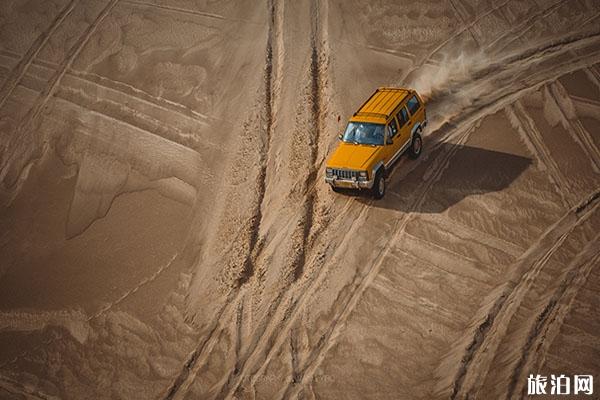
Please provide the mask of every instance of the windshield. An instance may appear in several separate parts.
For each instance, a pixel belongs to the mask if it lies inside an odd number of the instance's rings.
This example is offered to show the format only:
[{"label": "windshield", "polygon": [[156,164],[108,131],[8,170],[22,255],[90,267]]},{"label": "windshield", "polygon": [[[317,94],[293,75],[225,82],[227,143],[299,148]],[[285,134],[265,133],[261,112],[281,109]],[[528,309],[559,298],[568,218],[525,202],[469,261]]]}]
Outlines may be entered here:
[{"label": "windshield", "polygon": [[384,145],[384,130],[385,126],[381,124],[356,122],[350,122],[348,125],[342,138],[344,142],[359,144],[376,145]]}]

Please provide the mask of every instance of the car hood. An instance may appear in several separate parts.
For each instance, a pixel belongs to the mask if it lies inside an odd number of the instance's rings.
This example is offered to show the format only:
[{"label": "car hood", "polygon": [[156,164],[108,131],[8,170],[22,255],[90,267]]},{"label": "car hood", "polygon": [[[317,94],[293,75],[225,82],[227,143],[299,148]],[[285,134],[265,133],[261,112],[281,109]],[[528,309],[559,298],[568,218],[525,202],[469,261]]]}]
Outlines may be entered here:
[{"label": "car hood", "polygon": [[379,151],[380,147],[365,145],[361,145],[346,143],[342,142],[331,156],[327,165],[334,168],[340,168],[362,170],[366,169],[370,161],[375,155]]}]

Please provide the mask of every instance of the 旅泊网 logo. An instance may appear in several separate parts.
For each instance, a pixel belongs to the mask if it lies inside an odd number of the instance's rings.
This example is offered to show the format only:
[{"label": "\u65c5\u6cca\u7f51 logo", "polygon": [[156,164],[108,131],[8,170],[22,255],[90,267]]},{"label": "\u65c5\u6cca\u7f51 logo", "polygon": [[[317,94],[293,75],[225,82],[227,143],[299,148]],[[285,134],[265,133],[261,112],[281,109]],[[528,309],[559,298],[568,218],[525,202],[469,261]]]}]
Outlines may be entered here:
[{"label": "\u65c5\u6cca\u7f51 logo", "polygon": [[538,374],[534,375],[531,373],[527,379],[527,395],[593,395],[593,375],[581,375],[567,376],[563,374],[558,375],[552,374],[550,375],[550,379],[546,376]]}]

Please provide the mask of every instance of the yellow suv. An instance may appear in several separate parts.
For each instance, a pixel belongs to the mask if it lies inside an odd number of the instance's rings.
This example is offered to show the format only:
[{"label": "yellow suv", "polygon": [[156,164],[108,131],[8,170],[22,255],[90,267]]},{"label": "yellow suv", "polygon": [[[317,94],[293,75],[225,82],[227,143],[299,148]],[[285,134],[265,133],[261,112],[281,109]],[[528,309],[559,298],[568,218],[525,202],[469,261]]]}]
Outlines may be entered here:
[{"label": "yellow suv", "polygon": [[378,200],[385,195],[387,173],[395,161],[407,150],[411,158],[418,158],[422,150],[422,139],[420,134],[427,124],[424,102],[416,92],[407,88],[378,88],[350,119],[344,133],[339,136],[341,142],[327,162],[325,181],[337,192],[339,188],[349,188],[371,190],[374,197]]}]

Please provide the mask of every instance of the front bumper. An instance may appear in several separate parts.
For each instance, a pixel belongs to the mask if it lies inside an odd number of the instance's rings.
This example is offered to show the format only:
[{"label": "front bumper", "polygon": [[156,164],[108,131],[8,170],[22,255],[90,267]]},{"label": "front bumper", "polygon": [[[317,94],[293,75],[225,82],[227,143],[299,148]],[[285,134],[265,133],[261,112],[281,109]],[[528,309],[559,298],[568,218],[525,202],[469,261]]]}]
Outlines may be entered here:
[{"label": "front bumper", "polygon": [[342,179],[337,178],[333,177],[325,177],[325,181],[329,184],[334,187],[342,188],[355,189],[372,189],[374,181],[372,180],[363,181]]}]

